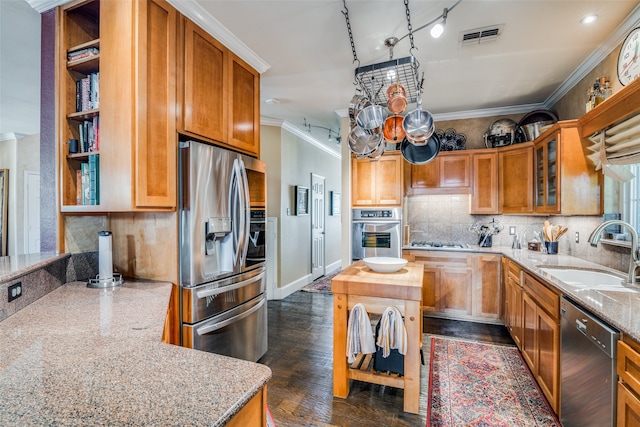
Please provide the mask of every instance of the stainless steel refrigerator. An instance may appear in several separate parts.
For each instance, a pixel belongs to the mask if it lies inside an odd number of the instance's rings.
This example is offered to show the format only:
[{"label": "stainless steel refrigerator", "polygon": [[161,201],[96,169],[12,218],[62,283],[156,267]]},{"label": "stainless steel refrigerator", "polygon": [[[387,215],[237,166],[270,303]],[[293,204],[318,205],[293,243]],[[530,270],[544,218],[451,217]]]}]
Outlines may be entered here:
[{"label": "stainless steel refrigerator", "polygon": [[180,198],[179,207],[180,222],[181,340],[184,346],[256,362],[267,351],[267,327],[265,234],[266,228],[265,208],[266,165],[257,159],[212,145],[195,141],[181,141],[179,147]]}]

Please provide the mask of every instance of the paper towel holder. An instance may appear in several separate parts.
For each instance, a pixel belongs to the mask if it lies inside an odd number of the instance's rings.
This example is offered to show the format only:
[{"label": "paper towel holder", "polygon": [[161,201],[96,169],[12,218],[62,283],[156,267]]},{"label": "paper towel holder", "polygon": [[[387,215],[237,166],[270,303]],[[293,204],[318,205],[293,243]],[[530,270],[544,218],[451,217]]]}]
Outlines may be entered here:
[{"label": "paper towel holder", "polygon": [[112,231],[98,231],[99,253],[99,273],[95,279],[89,279],[86,287],[95,288],[106,288],[118,286],[122,286],[124,281],[122,275],[118,273],[113,273],[112,256]]}]

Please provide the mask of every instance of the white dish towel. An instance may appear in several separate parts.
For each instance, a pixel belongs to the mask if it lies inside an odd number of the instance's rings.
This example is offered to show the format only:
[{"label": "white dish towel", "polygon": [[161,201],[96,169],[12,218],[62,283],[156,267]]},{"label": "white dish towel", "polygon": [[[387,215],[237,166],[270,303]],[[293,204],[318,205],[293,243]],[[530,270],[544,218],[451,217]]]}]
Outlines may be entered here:
[{"label": "white dish towel", "polygon": [[383,313],[380,322],[381,322],[377,339],[377,345],[383,349],[383,357],[388,357],[391,349],[397,349],[399,353],[405,355],[407,348],[407,335],[401,313],[396,307],[387,307]]},{"label": "white dish towel", "polygon": [[355,361],[356,355],[361,353],[366,354],[376,353],[375,342],[370,320],[363,304],[358,302],[351,310],[348,321],[347,332],[346,354],[349,364]]}]

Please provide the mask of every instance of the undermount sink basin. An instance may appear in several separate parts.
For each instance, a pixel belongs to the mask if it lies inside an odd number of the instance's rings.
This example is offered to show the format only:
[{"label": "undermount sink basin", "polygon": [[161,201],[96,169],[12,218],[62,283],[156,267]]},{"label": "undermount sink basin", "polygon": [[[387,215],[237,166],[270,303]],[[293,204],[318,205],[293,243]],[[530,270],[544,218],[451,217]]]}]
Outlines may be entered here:
[{"label": "undermount sink basin", "polygon": [[574,286],[585,289],[596,290],[634,291],[624,285],[624,279],[620,276],[602,271],[586,270],[570,268],[551,268],[539,267],[543,272],[565,283],[565,284]]}]

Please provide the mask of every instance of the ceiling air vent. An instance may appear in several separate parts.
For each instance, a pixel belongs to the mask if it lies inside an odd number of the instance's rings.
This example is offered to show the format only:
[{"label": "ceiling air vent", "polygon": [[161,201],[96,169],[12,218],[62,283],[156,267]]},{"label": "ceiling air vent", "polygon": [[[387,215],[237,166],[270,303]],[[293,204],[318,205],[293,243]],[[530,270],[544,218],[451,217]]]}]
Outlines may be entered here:
[{"label": "ceiling air vent", "polygon": [[499,25],[494,25],[476,29],[464,31],[460,33],[459,41],[462,47],[470,45],[475,45],[486,42],[495,41],[501,34],[504,27],[504,23]]}]

